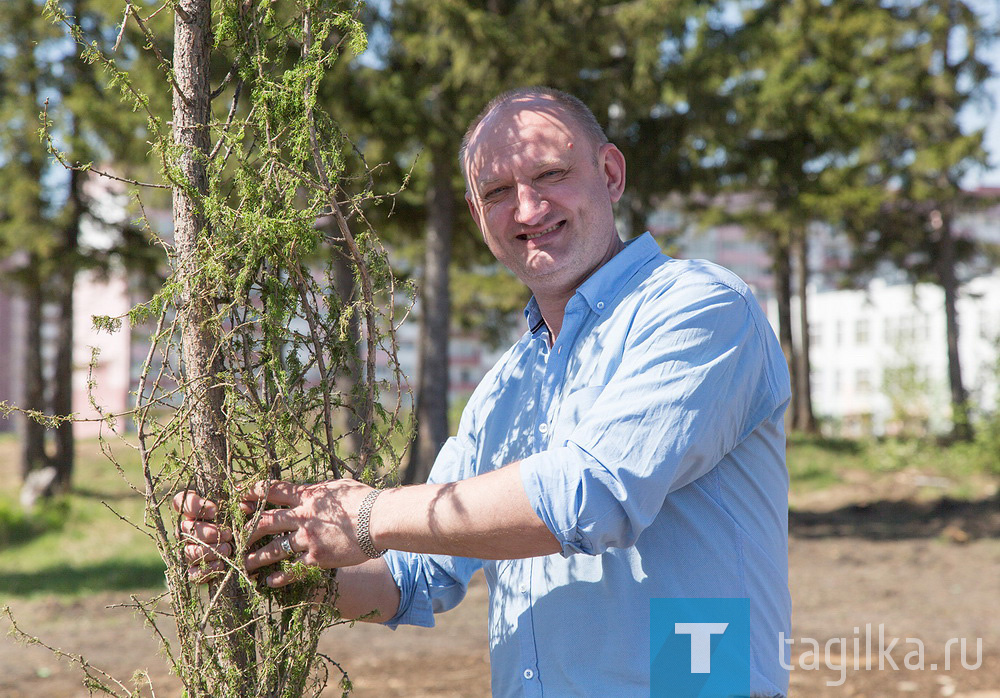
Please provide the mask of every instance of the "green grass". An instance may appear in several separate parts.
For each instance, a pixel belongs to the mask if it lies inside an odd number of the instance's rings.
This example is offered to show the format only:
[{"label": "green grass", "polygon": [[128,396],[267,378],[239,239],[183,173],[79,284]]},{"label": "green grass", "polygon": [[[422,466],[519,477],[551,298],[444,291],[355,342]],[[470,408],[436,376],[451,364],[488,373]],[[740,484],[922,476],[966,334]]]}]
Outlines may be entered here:
[{"label": "green grass", "polygon": [[[94,592],[158,588],[163,585],[163,566],[152,540],[120,519],[109,507],[133,521],[142,522],[143,502],[127,485],[110,462],[101,454],[97,441],[80,441],[77,445],[77,460],[73,492],[37,508],[30,516],[23,513],[17,500],[20,487],[17,444],[13,437],[0,437],[0,604],[13,597],[25,598],[53,594],[70,597]],[[135,480],[139,478],[138,456],[119,445],[116,450],[126,471]]]},{"label": "green grass", "polygon": [[931,477],[946,478],[954,483],[952,496],[976,496],[978,489],[973,483],[1000,478],[1000,449],[994,446],[991,438],[983,438],[971,443],[942,444],[930,439],[874,439],[860,440],[832,439],[793,434],[788,438],[787,461],[793,491],[800,491],[821,489],[843,481],[845,473],[858,470],[876,477],[904,471],[915,472]]}]

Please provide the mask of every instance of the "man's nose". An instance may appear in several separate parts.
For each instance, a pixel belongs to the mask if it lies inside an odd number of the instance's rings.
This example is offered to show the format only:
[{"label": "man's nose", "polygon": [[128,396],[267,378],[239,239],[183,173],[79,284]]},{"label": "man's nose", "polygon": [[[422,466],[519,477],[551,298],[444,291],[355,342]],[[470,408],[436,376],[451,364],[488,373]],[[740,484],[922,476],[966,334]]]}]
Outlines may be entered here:
[{"label": "man's nose", "polygon": [[518,185],[517,190],[517,204],[515,214],[515,221],[522,225],[533,225],[539,222],[549,209],[549,203],[540,194],[535,187],[528,185]]}]

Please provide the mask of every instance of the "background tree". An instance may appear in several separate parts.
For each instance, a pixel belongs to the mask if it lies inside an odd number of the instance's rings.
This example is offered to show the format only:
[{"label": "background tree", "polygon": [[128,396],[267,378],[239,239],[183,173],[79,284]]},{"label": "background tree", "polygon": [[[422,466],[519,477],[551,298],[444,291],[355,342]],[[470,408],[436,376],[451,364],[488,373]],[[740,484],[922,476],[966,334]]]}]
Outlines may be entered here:
[{"label": "background tree", "polygon": [[[0,184],[7,194],[0,207],[0,236],[5,257],[19,251],[16,271],[8,275],[20,282],[26,304],[26,338],[28,350],[25,354],[23,407],[30,410],[46,412],[41,351],[42,310],[43,306],[41,261],[55,244],[47,220],[42,184],[46,155],[44,146],[37,137],[38,115],[42,107],[46,70],[36,60],[35,43],[54,34],[48,24],[38,16],[37,7],[29,0],[4,4],[0,9],[0,22],[8,49],[0,55],[0,138],[3,144],[3,161],[0,167]],[[44,426],[26,419],[22,429],[22,470],[24,474],[47,465]]]},{"label": "background tree", "polygon": [[984,99],[983,86],[991,71],[981,55],[985,47],[997,41],[998,27],[988,25],[971,4],[962,0],[929,0],[920,3],[902,4],[894,9],[898,24],[908,30],[902,43],[907,60],[896,65],[896,78],[886,92],[898,107],[893,129],[872,144],[873,164],[863,176],[884,186],[887,196],[875,206],[854,204],[849,227],[856,241],[855,267],[868,270],[883,259],[908,273],[916,281],[931,281],[943,289],[953,438],[969,441],[974,436],[967,392],[963,380],[959,350],[959,324],[957,301],[962,280],[961,264],[979,251],[973,240],[960,238],[954,227],[957,210],[976,208],[977,201],[961,187],[966,173],[985,164],[984,129],[965,131],[960,127],[960,115],[968,106]]},{"label": "background tree", "polygon": [[[749,192],[754,202],[737,211],[728,196],[717,199],[708,220],[735,219],[763,237],[772,259],[778,315],[778,334],[790,368],[794,388],[789,420],[792,428],[807,431],[817,429],[811,403],[807,290],[809,273],[809,224],[819,221],[838,229],[853,224],[845,218],[865,210],[877,210],[889,195],[890,177],[872,175],[883,168],[886,144],[908,129],[917,86],[908,82],[921,59],[913,51],[913,37],[927,31],[927,17],[904,7],[857,1],[829,3],[818,0],[755,3],[738,22],[713,32],[720,36],[704,42],[704,50],[715,52],[720,42],[729,42],[728,69],[716,77],[720,96],[725,98],[725,120],[706,139],[715,146],[717,187],[710,192]],[[798,317],[792,318],[792,296],[798,296]]]},{"label": "background tree", "polygon": [[[274,478],[310,483],[349,475],[376,484],[395,477],[401,404],[397,398],[400,376],[393,337],[397,285],[364,209],[374,196],[371,190],[348,191],[339,182],[366,173],[345,171],[351,145],[335,123],[316,106],[320,83],[347,45],[359,52],[366,40],[355,3],[313,0],[276,8],[223,0],[181,0],[149,11],[125,2],[124,22],[149,35],[146,47],[157,63],[159,93],[173,96],[170,117],[157,112],[138,75],[122,69],[111,53],[89,43],[76,18],[55,0],[46,9],[84,47],[83,58],[100,67],[144,120],[158,176],[153,182],[131,181],[136,188],[166,189],[173,194],[173,237],[157,241],[169,252],[170,276],[153,298],[127,314],[133,324],[155,317],[154,341],[140,374],[132,418],[136,426],[143,481],[132,485],[146,500],[145,519],[135,526],[148,533],[163,558],[177,642],[159,629],[160,599],[134,600],[136,608],[152,626],[188,696],[319,696],[336,664],[315,652],[322,630],[337,622],[335,573],[287,559],[279,565],[300,581],[276,591],[248,576],[240,562],[248,551],[250,534],[264,509],[249,515],[237,506],[247,486]],[[190,581],[183,546],[197,540],[181,534],[166,502],[178,489],[197,488],[220,505],[218,520],[234,532],[232,563],[205,593]],[[344,251],[357,287],[356,296],[339,296],[337,275],[327,250]],[[137,694],[79,659],[90,689],[113,695]],[[360,448],[345,449],[342,413],[358,406],[367,418],[359,426]],[[174,25],[172,54],[164,54],[150,24],[154,16],[169,17]],[[338,376],[360,363],[364,380],[350,398],[339,391]],[[98,318],[100,328],[116,330],[125,318]],[[363,347],[347,328],[360,317]],[[113,432],[123,415],[108,415],[103,425]],[[101,445],[113,459],[115,448],[104,438]],[[333,218],[333,231],[320,223]]]},{"label": "background tree", "polygon": [[[0,53],[0,149],[3,153],[0,178],[8,195],[0,205],[0,257],[8,258],[8,280],[21,292],[26,306],[26,333],[23,350],[24,409],[66,416],[72,412],[73,292],[77,271],[86,268],[106,268],[127,259],[130,267],[149,262],[148,241],[136,228],[107,220],[110,196],[93,188],[93,177],[84,168],[63,169],[49,154],[50,149],[68,165],[98,159],[124,169],[146,150],[139,120],[130,112],[121,113],[119,102],[90,64],[79,62],[70,29],[55,26],[41,18],[39,4],[30,0],[13,0],[0,7],[0,27],[4,27],[6,50]],[[73,422],[61,421],[50,428],[28,418],[22,421],[22,470],[25,475],[51,467],[54,477],[41,494],[69,489],[73,467]],[[112,0],[73,0],[67,3],[73,27],[87,41],[108,50],[117,39],[108,14],[121,11]],[[81,230],[86,225],[102,230],[111,238],[96,248],[81,243]],[[42,339],[46,316],[54,318],[51,345]],[[134,45],[134,34],[126,38],[126,46]],[[54,433],[53,443],[47,444],[47,433]],[[53,347],[52,357],[43,350],[47,345]]]},{"label": "background tree", "polygon": [[[396,249],[419,240],[420,304],[421,337],[415,408],[418,424],[403,482],[422,482],[449,432],[447,419],[449,318],[453,300],[449,280],[454,274],[497,269],[465,211],[463,180],[457,166],[457,153],[463,130],[488,100],[505,89],[542,83],[574,93],[590,105],[611,136],[639,166],[629,171],[634,187],[621,210],[627,237],[641,229],[653,198],[680,185],[685,150],[680,142],[683,116],[675,110],[657,110],[662,94],[662,81],[677,67],[661,53],[664,41],[683,48],[690,21],[713,5],[706,2],[582,3],[565,0],[490,0],[486,2],[398,2],[377,6],[370,20],[376,48],[343,76],[350,99],[339,103],[353,111],[345,116],[363,134],[369,161],[389,164],[378,173],[396,184],[408,176],[407,190],[393,204]],[[464,296],[461,306],[479,314],[483,307]],[[498,270],[504,280],[498,285],[510,289],[509,276]],[[645,136],[656,132],[656,146]]]}]

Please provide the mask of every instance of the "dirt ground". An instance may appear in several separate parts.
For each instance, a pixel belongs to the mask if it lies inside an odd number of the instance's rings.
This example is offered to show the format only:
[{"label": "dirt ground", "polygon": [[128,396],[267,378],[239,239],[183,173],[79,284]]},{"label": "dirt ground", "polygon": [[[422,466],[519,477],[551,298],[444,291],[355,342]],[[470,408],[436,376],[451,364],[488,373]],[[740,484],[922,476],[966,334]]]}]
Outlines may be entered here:
[{"label": "dirt ground", "polygon": [[[790,576],[794,605],[790,696],[1000,698],[1000,507],[996,498],[962,502],[927,495],[923,484],[895,476],[890,481],[857,483],[794,499],[790,522]],[[394,632],[380,627],[334,628],[324,638],[320,650],[341,662],[354,680],[357,698],[434,696],[448,698],[489,696],[489,671],[485,624],[485,583],[477,577],[464,604],[441,617],[435,630],[404,628]],[[94,596],[75,601],[15,600],[10,604],[22,628],[70,653],[83,653],[92,664],[125,681],[140,668],[150,672],[159,698],[179,696],[177,681],[169,677],[148,630],[127,610],[105,608],[126,599],[119,594]],[[0,638],[0,697],[33,698],[85,696],[78,669],[37,647],[26,647]],[[829,664],[846,670],[820,668],[808,639],[818,641],[821,652],[828,646]],[[879,624],[887,646],[896,637],[897,644],[883,656],[884,668],[879,670]],[[950,647],[950,668],[945,669],[946,647]],[[871,635],[871,651],[866,651],[866,637]],[[963,662],[960,640],[967,644]],[[859,650],[855,669],[855,640]]]}]

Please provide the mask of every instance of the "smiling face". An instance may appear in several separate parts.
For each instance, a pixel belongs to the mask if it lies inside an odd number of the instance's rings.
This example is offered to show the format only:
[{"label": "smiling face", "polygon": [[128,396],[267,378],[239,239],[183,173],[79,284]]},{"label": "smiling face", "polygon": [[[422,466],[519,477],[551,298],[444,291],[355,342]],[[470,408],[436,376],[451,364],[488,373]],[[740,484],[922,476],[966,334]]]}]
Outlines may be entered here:
[{"label": "smiling face", "polygon": [[597,145],[557,102],[547,97],[523,97],[497,107],[477,127],[470,140],[467,155],[468,207],[492,253],[530,288],[540,303],[566,301],[587,277],[623,248],[615,228],[612,206],[622,195],[625,176],[624,156],[613,144]]}]

